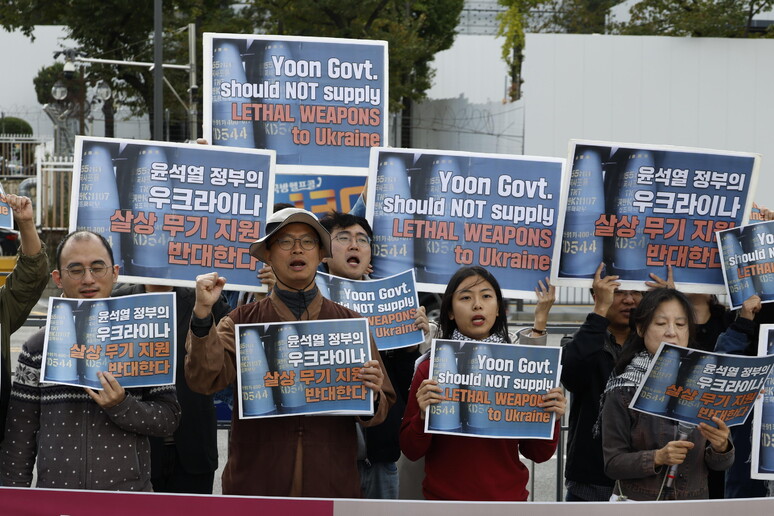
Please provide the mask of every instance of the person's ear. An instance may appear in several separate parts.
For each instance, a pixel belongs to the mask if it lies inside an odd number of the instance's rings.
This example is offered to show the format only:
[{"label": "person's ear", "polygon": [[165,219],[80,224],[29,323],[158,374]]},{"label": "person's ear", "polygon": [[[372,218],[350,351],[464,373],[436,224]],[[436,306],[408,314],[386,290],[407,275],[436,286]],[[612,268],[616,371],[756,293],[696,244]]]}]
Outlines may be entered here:
[{"label": "person's ear", "polygon": [[63,289],[63,286],[61,282],[61,274],[59,270],[53,270],[51,274],[53,280],[57,288]]}]

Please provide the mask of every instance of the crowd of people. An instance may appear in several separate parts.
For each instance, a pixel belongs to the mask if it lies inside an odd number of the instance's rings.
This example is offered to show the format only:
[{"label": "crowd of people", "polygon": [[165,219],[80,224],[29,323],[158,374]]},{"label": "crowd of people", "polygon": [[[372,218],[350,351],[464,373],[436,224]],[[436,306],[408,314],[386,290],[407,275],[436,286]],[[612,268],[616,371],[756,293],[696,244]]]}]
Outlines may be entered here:
[{"label": "crowd of people", "polygon": [[[675,289],[671,270],[666,280],[653,275],[642,291],[621,289],[619,278],[598,267],[592,284],[594,307],[577,332],[563,341],[561,384],[540,394],[539,409],[556,416],[553,439],[511,439],[426,433],[425,416],[433,405],[444,401],[442,388],[430,375],[429,345],[434,338],[471,342],[546,345],[549,313],[555,299],[555,288],[546,280],[538,283],[534,325],[514,332],[508,326],[505,301],[496,278],[485,268],[466,265],[450,277],[441,301],[439,321],[429,321],[423,307],[416,311],[415,327],[425,333],[424,345],[381,352],[370,342],[372,359],[361,365],[359,380],[374,396],[373,416],[291,416],[240,420],[236,395],[227,458],[222,480],[223,494],[273,496],[398,498],[400,452],[411,461],[424,460],[422,491],[425,499],[527,501],[528,470],[521,457],[542,463],[555,455],[563,417],[570,398],[566,477],[566,501],[603,501],[624,496],[634,500],[693,499],[765,495],[765,486],[749,476],[750,427],[733,432],[718,417],[683,436],[677,422],[633,411],[627,407],[661,342],[729,353],[752,354],[758,324],[766,318],[758,296],[748,299],[738,314],[728,314],[711,296],[685,295]],[[217,461],[216,432],[212,395],[234,384],[237,376],[236,328],[237,324],[356,318],[361,315],[324,297],[314,282],[319,269],[352,280],[369,280],[373,232],[361,216],[332,212],[320,220],[310,212],[292,207],[278,209],[267,219],[265,235],[250,246],[250,254],[265,264],[259,276],[271,286],[268,296],[231,308],[224,297],[225,278],[215,272],[197,276],[195,289],[149,285],[115,285],[120,271],[107,239],[88,230],[68,234],[55,250],[53,280],[64,297],[87,300],[155,291],[173,291],[177,300],[179,367],[176,385],[126,389],[108,371],[99,372],[100,390],[41,382],[44,329],[24,343],[14,376],[10,370],[10,334],[23,324],[49,280],[46,253],[35,230],[29,198],[7,195],[5,200],[13,211],[22,237],[18,263],[0,291],[0,338],[2,361],[0,475],[1,485],[30,487],[37,467],[37,486],[49,488],[211,493]],[[673,465],[681,465],[672,483],[665,482]]]}]

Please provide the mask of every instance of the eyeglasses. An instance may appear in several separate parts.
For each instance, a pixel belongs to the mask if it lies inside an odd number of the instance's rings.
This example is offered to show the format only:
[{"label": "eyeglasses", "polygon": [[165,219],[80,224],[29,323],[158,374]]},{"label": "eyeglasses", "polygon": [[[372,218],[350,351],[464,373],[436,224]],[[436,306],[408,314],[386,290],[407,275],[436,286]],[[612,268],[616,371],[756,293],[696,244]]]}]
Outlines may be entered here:
[{"label": "eyeglasses", "polygon": [[332,238],[341,244],[346,246],[347,245],[351,245],[354,241],[358,247],[366,247],[370,245],[371,241],[369,237],[365,235],[353,235],[348,232],[341,232]]},{"label": "eyeglasses", "polygon": [[105,277],[110,267],[106,265],[95,265],[91,267],[75,266],[69,267],[64,269],[71,279],[80,280],[84,277],[87,270],[96,278],[100,278]]},{"label": "eyeglasses", "polygon": [[293,249],[295,246],[295,242],[300,242],[302,249],[309,251],[315,249],[319,243],[319,239],[308,236],[300,238],[283,237],[274,241],[280,248],[287,251]]}]

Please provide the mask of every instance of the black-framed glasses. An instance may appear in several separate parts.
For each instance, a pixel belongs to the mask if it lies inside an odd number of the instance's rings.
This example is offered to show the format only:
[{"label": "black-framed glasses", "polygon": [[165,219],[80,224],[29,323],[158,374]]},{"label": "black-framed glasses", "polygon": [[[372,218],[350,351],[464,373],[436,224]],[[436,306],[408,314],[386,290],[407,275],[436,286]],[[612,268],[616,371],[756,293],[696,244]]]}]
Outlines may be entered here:
[{"label": "black-framed glasses", "polygon": [[94,265],[90,267],[74,266],[62,269],[73,279],[78,280],[83,279],[87,270],[96,278],[100,278],[105,277],[110,267],[106,265]]},{"label": "black-framed glasses", "polygon": [[287,251],[293,249],[295,246],[295,242],[300,242],[302,249],[309,251],[315,249],[319,243],[319,239],[309,236],[305,236],[301,238],[281,237],[274,241],[280,248]]},{"label": "black-framed glasses", "polygon": [[360,234],[354,235],[348,232],[339,232],[336,236],[332,237],[341,244],[346,246],[350,245],[354,242],[358,247],[365,247],[370,246],[371,240],[368,236]]}]

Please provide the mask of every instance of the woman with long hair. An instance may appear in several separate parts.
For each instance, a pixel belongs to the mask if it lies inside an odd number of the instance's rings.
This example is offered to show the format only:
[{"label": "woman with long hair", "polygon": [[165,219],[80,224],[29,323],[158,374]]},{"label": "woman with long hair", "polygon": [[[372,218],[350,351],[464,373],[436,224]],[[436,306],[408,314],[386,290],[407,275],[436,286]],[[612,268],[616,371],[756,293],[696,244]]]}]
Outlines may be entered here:
[{"label": "woman with long hair", "polygon": [[[704,499],[708,497],[707,478],[708,470],[726,470],[734,461],[734,449],[729,438],[729,427],[720,419],[713,416],[712,421],[716,426],[702,422],[688,434],[687,438],[680,438],[676,421],[632,410],[628,408],[638,385],[642,382],[652,359],[662,342],[684,347],[695,347],[695,319],[693,307],[685,295],[676,290],[668,288],[658,288],[645,293],[631,319],[632,330],[605,390],[600,417],[605,468],[606,474],[616,481],[616,494],[635,500],[681,499]],[[672,488],[666,487],[669,468],[674,465],[680,465]]]},{"label": "woman with long hair", "polygon": [[[536,462],[544,462],[554,454],[560,430],[559,421],[565,410],[566,402],[560,387],[553,388],[543,395],[543,402],[538,406],[557,415],[553,440],[483,438],[467,436],[431,434],[424,431],[426,408],[443,400],[441,388],[435,380],[429,378],[430,361],[426,353],[419,361],[412,384],[400,434],[401,448],[408,459],[415,460],[425,456],[425,477],[423,481],[423,493],[426,499],[522,501],[528,498],[526,487],[529,473],[519,457],[520,453],[527,458]],[[508,332],[505,305],[498,281],[483,267],[463,267],[453,275],[442,298],[440,320],[442,339],[494,343],[510,343],[512,339]],[[546,314],[553,300],[552,287],[540,283],[538,310]],[[531,330],[540,334],[544,330]]]}]

